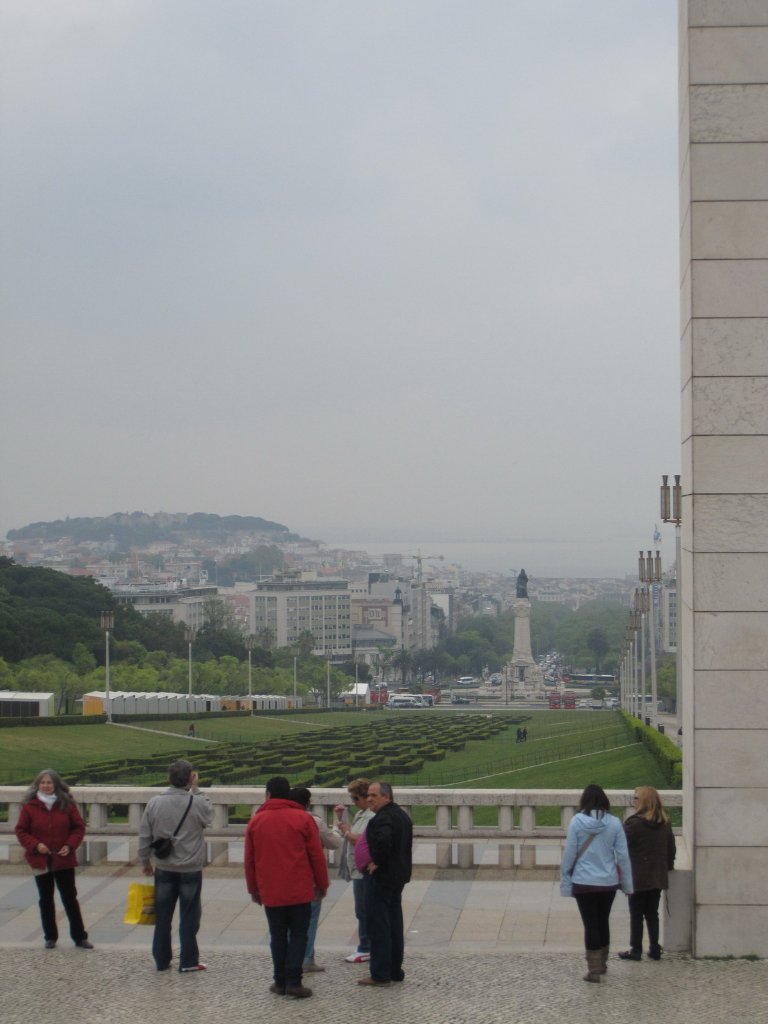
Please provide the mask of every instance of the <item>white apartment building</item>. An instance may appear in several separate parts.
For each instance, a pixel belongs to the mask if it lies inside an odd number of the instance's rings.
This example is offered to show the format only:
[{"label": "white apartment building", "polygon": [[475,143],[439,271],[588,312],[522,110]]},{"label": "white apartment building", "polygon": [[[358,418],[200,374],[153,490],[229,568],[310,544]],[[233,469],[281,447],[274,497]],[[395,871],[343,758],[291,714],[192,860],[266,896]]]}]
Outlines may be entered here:
[{"label": "white apartment building", "polygon": [[277,647],[294,646],[302,634],[311,633],[317,643],[311,652],[317,656],[350,657],[352,653],[350,594],[348,581],[340,578],[320,578],[313,574],[293,571],[278,574],[257,586],[250,596],[251,605],[250,622],[251,632],[256,635],[266,629],[271,630]]},{"label": "white apartment building", "polygon": [[184,586],[177,583],[137,584],[115,583],[110,588],[116,603],[131,605],[142,615],[157,614],[165,616],[178,623],[182,623],[195,629],[201,628],[205,621],[205,602],[218,596],[217,586]]}]

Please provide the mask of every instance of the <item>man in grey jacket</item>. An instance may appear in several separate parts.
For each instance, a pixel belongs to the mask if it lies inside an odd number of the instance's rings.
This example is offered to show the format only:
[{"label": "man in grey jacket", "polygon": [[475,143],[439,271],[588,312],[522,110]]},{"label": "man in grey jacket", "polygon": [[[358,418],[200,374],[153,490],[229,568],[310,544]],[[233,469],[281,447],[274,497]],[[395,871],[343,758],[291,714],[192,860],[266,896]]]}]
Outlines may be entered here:
[{"label": "man in grey jacket", "polygon": [[[203,829],[213,821],[214,811],[207,797],[198,790],[198,774],[187,760],[177,760],[169,766],[170,787],[163,793],[152,798],[147,805],[139,828],[139,856],[144,874],[155,878],[155,896],[156,918],[152,948],[153,957],[159,972],[169,969],[172,957],[171,931],[176,902],[180,909],[179,935],[180,945],[179,970],[184,973],[205,970],[207,966],[200,962],[197,940],[201,914],[202,874],[206,853]],[[168,856],[152,865],[153,841],[171,838],[171,850]]]}]

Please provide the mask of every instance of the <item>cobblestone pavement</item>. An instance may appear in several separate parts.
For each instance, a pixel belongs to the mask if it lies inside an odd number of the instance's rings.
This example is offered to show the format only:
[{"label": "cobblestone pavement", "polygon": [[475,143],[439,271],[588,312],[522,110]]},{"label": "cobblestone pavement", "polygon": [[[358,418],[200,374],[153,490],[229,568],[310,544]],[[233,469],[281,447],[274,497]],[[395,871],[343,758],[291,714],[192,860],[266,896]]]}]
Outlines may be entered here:
[{"label": "cobblestone pavement", "polygon": [[581,981],[584,965],[581,955],[534,952],[515,954],[446,954],[422,951],[407,955],[405,983],[377,989],[361,989],[355,983],[367,968],[345,964],[340,957],[326,957],[327,972],[306,979],[315,992],[313,998],[299,1001],[269,994],[270,960],[266,951],[220,950],[208,958],[209,969],[202,974],[156,973],[147,952],[104,947],[87,952],[63,945],[56,950],[0,948],[0,989],[3,993],[1,1014],[4,1024],[60,1024],[66,1022],[122,1024],[239,1024],[290,1020],[318,1024],[411,1024],[415,1021],[466,1024],[529,1024],[593,1024],[602,1021],[618,1024],[741,1024],[768,1020],[768,968],[763,961],[696,961],[680,956],[636,963],[612,960],[606,980],[597,985]]},{"label": "cobblestone pavement", "polygon": [[[316,1024],[519,1024],[736,1024],[768,1021],[768,961],[700,960],[668,954],[660,961],[624,962],[613,956],[607,976],[600,985],[583,983],[584,964],[581,928],[573,901],[560,898],[557,883],[419,879],[405,889],[406,981],[386,988],[362,989],[355,984],[368,968],[343,962],[355,938],[351,887],[335,880],[324,904],[318,936],[317,959],[327,970],[304,978],[314,990],[313,998],[301,1001],[272,996],[268,935],[263,910],[249,902],[239,870],[205,872],[200,951],[210,970],[195,975],[155,971],[150,952],[151,928],[125,926],[122,920],[128,883],[142,878],[135,868],[88,869],[78,874],[78,891],[94,951],[73,948],[61,917],[59,947],[43,950],[34,880],[23,868],[5,867],[0,872],[0,1024],[251,1024],[289,1019]],[[617,899],[611,918],[615,950],[624,948],[628,931],[626,901]]]}]

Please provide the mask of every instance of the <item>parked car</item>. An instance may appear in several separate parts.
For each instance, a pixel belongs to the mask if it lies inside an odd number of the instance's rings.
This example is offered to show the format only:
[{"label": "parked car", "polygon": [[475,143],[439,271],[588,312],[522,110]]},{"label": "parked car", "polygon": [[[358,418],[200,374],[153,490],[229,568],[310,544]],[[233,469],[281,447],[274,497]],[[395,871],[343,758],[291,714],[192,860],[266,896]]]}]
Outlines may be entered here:
[{"label": "parked car", "polygon": [[451,703],[455,705],[468,705],[471,703],[470,698],[463,696],[455,696],[451,698]]}]

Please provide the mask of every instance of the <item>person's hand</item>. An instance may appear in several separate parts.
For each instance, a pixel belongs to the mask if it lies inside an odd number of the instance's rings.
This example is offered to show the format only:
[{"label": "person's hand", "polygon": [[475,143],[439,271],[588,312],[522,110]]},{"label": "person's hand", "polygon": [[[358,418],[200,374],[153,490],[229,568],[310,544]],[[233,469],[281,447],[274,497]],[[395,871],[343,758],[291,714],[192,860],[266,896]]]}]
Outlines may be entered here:
[{"label": "person's hand", "polygon": [[252,902],[253,902],[259,905],[263,905],[259,895],[257,894],[252,894],[251,896]]},{"label": "person's hand", "polygon": [[68,855],[71,851],[70,845],[64,844],[58,852],[58,856],[64,857]]},{"label": "person's hand", "polygon": [[154,874],[154,870],[151,864],[147,863],[142,866],[142,873],[147,876],[151,876]]},{"label": "person's hand", "polygon": [[35,847],[35,851],[43,855],[50,855],[51,852],[47,845],[41,842]]},{"label": "person's hand", "polygon": [[190,775],[188,789],[194,788],[198,786],[199,775],[197,771],[192,771]]},{"label": "person's hand", "polygon": [[378,865],[376,865],[373,861],[369,862],[367,866],[367,870],[369,874],[373,874],[377,869]]},{"label": "person's hand", "polygon": [[316,888],[316,898],[320,899],[320,900],[324,899],[327,894],[327,889]]}]

